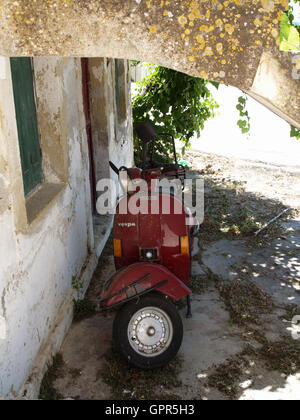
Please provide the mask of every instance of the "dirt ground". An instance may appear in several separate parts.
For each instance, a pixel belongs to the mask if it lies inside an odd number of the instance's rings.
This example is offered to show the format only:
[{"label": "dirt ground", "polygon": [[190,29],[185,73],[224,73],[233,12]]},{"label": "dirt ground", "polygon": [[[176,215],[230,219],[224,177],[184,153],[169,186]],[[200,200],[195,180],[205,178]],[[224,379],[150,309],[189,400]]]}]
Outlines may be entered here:
[{"label": "dirt ground", "polygon": [[[76,304],[74,322],[61,350],[45,377],[41,389],[41,399],[182,399],[217,400],[229,399],[252,400],[300,400],[300,340],[299,327],[291,321],[296,315],[300,315],[300,174],[287,172],[275,167],[198,153],[189,153],[186,157],[192,164],[190,177],[200,176],[205,178],[205,219],[198,236],[193,258],[192,294],[193,318],[186,320],[184,302],[180,302],[179,307],[184,323],[184,337],[181,349],[176,359],[166,367],[157,371],[142,371],[129,366],[111,347],[111,338],[114,313],[109,313],[104,316],[96,311],[94,304],[101,295],[103,283],[114,272],[111,239],[101,258],[85,300]],[[287,214],[256,237],[253,233],[271,219],[287,208],[292,208]]]}]

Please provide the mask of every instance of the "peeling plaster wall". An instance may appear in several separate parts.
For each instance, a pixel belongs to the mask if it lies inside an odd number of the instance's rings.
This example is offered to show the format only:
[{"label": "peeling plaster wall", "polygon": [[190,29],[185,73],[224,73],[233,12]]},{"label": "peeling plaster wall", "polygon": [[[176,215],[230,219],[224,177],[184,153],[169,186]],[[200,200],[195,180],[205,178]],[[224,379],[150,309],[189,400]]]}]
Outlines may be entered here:
[{"label": "peeling plaster wall", "polygon": [[[37,101],[38,123],[40,135],[41,147],[43,151],[43,171],[46,182],[54,182],[54,183],[66,181],[68,172],[68,156],[66,152],[67,142],[67,130],[66,111],[68,106],[64,93],[65,87],[64,85],[65,81],[63,75],[66,60],[54,58],[44,58],[40,57],[33,60],[35,76],[35,85],[37,96]],[[76,100],[78,96],[78,90],[73,92]]]},{"label": "peeling plaster wall", "polygon": [[262,89],[259,95],[267,106],[300,129],[300,88],[299,77],[294,77],[299,64],[299,60],[295,63],[293,54],[279,52],[280,19],[282,11],[288,8],[288,0],[171,0],[56,0],[27,2],[4,0],[0,0],[0,54],[9,55],[51,55],[97,57],[113,57],[133,59],[150,62],[175,69],[189,74],[222,82],[250,92],[264,54],[271,55],[284,75],[285,97],[290,99],[290,103],[282,102],[282,96],[276,98],[268,97],[268,90]]},{"label": "peeling plaster wall", "polygon": [[[89,171],[89,153],[87,139],[86,123],[83,108],[81,59],[77,58],[38,57],[33,60],[40,140],[43,153],[43,169],[45,181],[41,188],[52,190],[55,185],[60,186],[59,191],[32,223],[28,223],[28,203],[24,195],[9,59],[0,58],[0,281],[0,396],[12,397],[26,392],[27,397],[37,397],[37,386],[50,356],[57,352],[71,323],[74,291],[72,287],[72,276],[79,275],[84,282],[85,291],[98,261],[93,229]],[[114,60],[96,59],[90,61],[90,85],[92,128],[95,156],[97,160],[98,176],[109,176],[108,160],[112,159],[119,166],[133,164],[133,150],[131,109],[125,109],[126,116],[120,124],[116,117]],[[124,62],[124,84],[120,88],[126,106],[130,106],[129,64]]]},{"label": "peeling plaster wall", "polygon": [[104,177],[109,177],[109,166],[101,164],[101,162],[109,162],[109,140],[114,134],[113,130],[107,131],[110,129],[109,122],[109,107],[108,74],[111,70],[109,60],[98,58],[91,58],[89,62],[90,108],[92,128],[92,135],[94,147],[95,176],[97,181]]},{"label": "peeling plaster wall", "polygon": [[[0,367],[7,355],[8,347],[8,343],[5,339],[7,332],[7,307],[5,298],[6,294],[6,288],[7,282],[6,278],[7,276],[6,269],[10,266],[14,264],[14,260],[13,256],[16,251],[16,244],[12,234],[13,229],[12,218],[12,210],[10,205],[10,201],[8,161],[8,153],[6,140],[4,136],[5,130],[8,134],[8,123],[3,108],[3,100],[7,92],[5,85],[8,70],[6,60],[1,59],[0,64],[1,70],[0,83],[0,167],[0,217],[1,229],[0,252],[0,276]],[[3,379],[1,374],[0,377],[0,396],[3,389]]]},{"label": "peeling plaster wall", "polygon": [[[125,60],[119,60],[119,95],[121,119],[118,118],[115,99],[110,102],[109,113],[109,120],[111,125],[110,132],[113,132],[113,120],[115,125],[114,136],[109,143],[109,157],[114,163],[118,167],[122,166],[131,167],[133,166],[133,140],[132,142],[133,134],[132,119],[131,96],[131,85],[129,61]],[[116,74],[112,71],[112,79],[109,83],[115,87],[115,80]],[[111,170],[111,176],[115,175]],[[115,94],[110,97],[115,98]]]},{"label": "peeling plaster wall", "polygon": [[[20,162],[18,156],[18,143],[11,84],[9,60],[1,60],[0,65],[5,68],[5,77],[0,78],[0,222],[1,230],[0,255],[0,396],[12,396],[16,395],[29,375],[39,352],[45,348],[49,334],[54,331],[59,315],[66,331],[69,325],[70,317],[65,317],[64,306],[71,307],[73,293],[71,284],[73,275],[79,274],[87,259],[89,243],[92,242],[88,151],[82,101],[81,68],[80,59],[39,58],[34,62],[37,79],[37,94],[39,98],[40,121],[47,116],[48,127],[41,125],[41,137],[50,149],[56,146],[66,153],[64,161],[58,165],[63,171],[56,174],[51,165],[55,162],[46,161],[44,165],[46,176],[54,180],[69,179],[63,190],[46,210],[41,218],[25,229],[19,231],[16,227],[17,213],[22,211],[22,206],[17,204],[24,195],[16,187],[21,181]],[[60,95],[53,94],[55,83],[59,88]],[[57,347],[63,338],[62,334],[56,338]],[[49,99],[46,112],[44,107],[45,97]],[[17,191],[18,199],[14,198]]]},{"label": "peeling plaster wall", "polygon": [[101,178],[115,177],[115,173],[109,169],[109,159],[118,167],[124,165],[128,167],[133,167],[133,137],[132,124],[130,80],[130,73],[129,62],[126,60],[120,60],[119,67],[119,89],[120,105],[122,117],[121,122],[118,118],[116,107],[115,80],[115,64],[114,59],[100,58],[89,58],[90,85],[90,102],[92,129],[92,133],[94,148],[94,155],[96,178],[98,182]]},{"label": "peeling plaster wall", "polygon": [[[0,137],[0,216],[9,211],[9,202],[8,179],[8,175],[7,156],[7,152],[6,145],[4,141],[3,137]],[[5,122],[3,113],[0,107],[0,133],[3,129],[4,124]],[[0,82],[1,84],[1,79]]]}]

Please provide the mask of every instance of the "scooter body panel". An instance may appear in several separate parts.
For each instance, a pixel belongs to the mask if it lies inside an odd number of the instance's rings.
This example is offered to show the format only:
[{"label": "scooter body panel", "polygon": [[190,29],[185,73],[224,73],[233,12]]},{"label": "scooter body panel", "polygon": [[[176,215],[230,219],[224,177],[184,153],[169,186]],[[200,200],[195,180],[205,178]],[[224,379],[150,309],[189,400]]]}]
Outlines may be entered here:
[{"label": "scooter body panel", "polygon": [[165,267],[159,264],[150,263],[144,262],[146,263],[136,263],[123,268],[118,271],[106,282],[103,295],[102,294],[101,306],[108,308],[154,290],[159,292],[167,296],[176,301],[190,294],[191,290],[175,275],[172,273]]},{"label": "scooter body panel", "polygon": [[[190,256],[192,249],[192,241],[190,241],[189,247],[183,250],[181,240],[190,236],[190,226],[187,225],[187,214],[185,209],[180,200],[174,196],[167,194],[151,193],[153,194],[141,193],[128,197],[124,197],[120,202],[117,208],[114,223],[114,230],[113,234],[114,238],[121,241],[122,251],[122,255],[115,256],[115,265],[117,270],[138,262],[149,262],[162,265],[184,283],[188,284],[190,280],[191,269]],[[133,204],[138,204],[141,210],[138,214],[134,214],[133,208]]]}]

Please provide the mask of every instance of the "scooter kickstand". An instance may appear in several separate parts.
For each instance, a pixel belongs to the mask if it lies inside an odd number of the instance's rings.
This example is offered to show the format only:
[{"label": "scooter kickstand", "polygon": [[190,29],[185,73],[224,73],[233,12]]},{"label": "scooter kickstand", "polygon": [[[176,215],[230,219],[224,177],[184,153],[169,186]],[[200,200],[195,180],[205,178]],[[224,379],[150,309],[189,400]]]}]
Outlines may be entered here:
[{"label": "scooter kickstand", "polygon": [[191,302],[191,299],[189,294],[187,297],[187,311],[186,318],[192,318]]}]

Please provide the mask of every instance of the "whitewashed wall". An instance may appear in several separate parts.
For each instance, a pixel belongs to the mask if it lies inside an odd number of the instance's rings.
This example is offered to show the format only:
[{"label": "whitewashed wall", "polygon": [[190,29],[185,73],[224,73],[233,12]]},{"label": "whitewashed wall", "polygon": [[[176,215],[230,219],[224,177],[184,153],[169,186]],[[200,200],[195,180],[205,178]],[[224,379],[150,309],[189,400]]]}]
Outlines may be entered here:
[{"label": "whitewashed wall", "polygon": [[[23,394],[29,397],[36,397],[37,385],[51,356],[57,352],[71,323],[74,291],[72,287],[72,276],[81,274],[85,281],[89,281],[96,264],[91,207],[89,179],[89,160],[82,100],[81,68],[80,59],[38,58],[34,60],[37,88],[39,118],[48,117],[50,126],[49,133],[44,126],[44,136],[50,138],[42,138],[46,145],[54,139],[65,153],[65,175],[51,176],[49,160],[44,162],[44,169],[51,182],[56,180],[62,186],[61,190],[45,208],[32,224],[28,225],[27,221],[14,108],[9,59],[1,58],[0,63],[0,397],[12,397]],[[112,146],[108,148],[120,157],[118,149]],[[47,102],[52,112],[47,112],[43,106]],[[130,142],[128,148],[132,155],[132,146]],[[49,134],[53,129],[53,139]]]},{"label": "whitewashed wall", "polygon": [[[72,98],[80,98],[81,86],[80,60],[70,59],[60,63],[55,58],[50,65],[60,65],[62,72],[53,76],[62,87],[61,101],[66,104],[65,117],[69,164],[68,170],[69,178],[63,189],[45,210],[43,217],[23,229],[16,229],[15,222],[16,216],[21,210],[10,204],[12,194],[22,194],[19,187],[16,193],[13,183],[21,183],[20,163],[18,158],[14,160],[8,150],[8,146],[15,149],[13,154],[17,157],[18,142],[13,104],[9,64],[9,59],[1,62],[6,68],[6,77],[0,81],[0,98],[1,120],[0,128],[1,142],[1,181],[5,189],[3,193],[9,198],[3,198],[7,203],[0,215],[1,238],[0,243],[0,312],[2,324],[1,331],[5,331],[0,340],[0,396],[13,396],[18,393],[30,373],[40,349],[46,346],[49,335],[55,332],[59,316],[64,320],[60,329],[66,331],[70,323],[72,295],[72,277],[80,272],[88,253],[88,244],[92,241],[90,200],[87,145],[82,106],[81,102]],[[64,336],[61,332],[56,338],[57,346]]]}]

